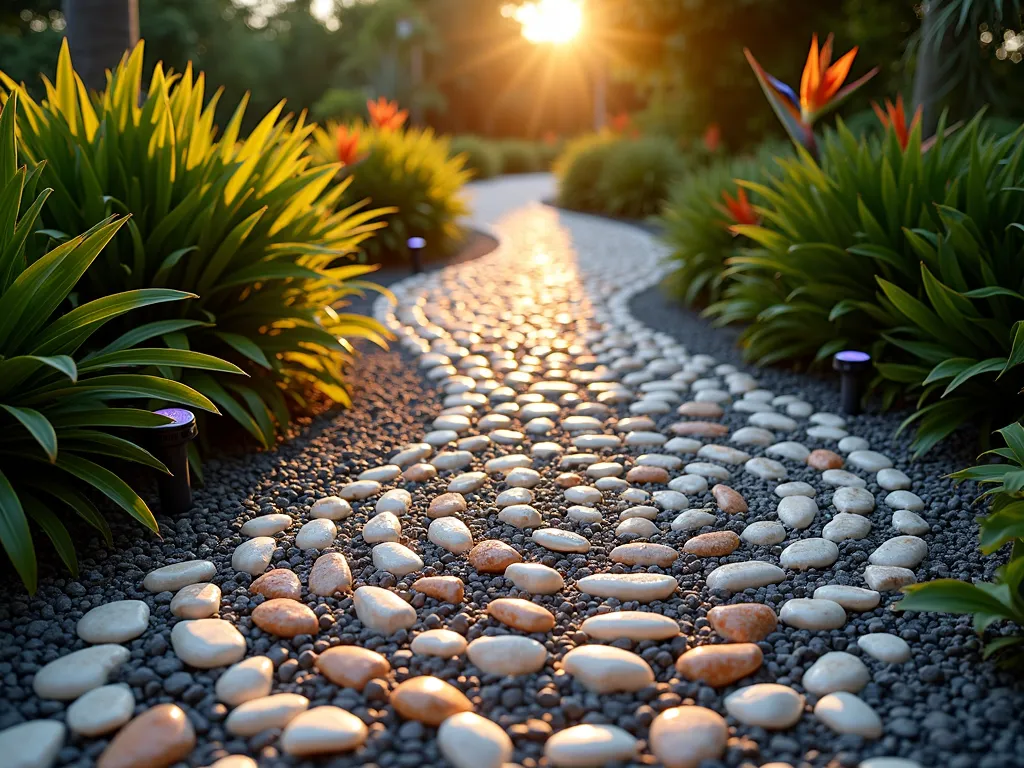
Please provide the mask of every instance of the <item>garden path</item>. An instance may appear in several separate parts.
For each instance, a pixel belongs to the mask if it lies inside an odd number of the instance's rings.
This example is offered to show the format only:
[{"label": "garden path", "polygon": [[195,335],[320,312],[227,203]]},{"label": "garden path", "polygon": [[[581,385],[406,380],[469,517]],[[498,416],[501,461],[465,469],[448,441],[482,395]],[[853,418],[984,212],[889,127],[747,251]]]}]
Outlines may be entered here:
[{"label": "garden path", "polygon": [[[301,764],[310,754],[337,753],[334,766],[454,765],[458,768],[607,765],[804,766],[1015,768],[1024,765],[1023,692],[978,659],[980,645],[963,619],[893,614],[898,587],[962,557],[943,533],[952,490],[933,483],[941,468],[909,464],[868,419],[839,416],[824,385],[743,368],[705,354],[701,332],[679,338],[638,321],[632,301],[662,277],[663,245],[637,228],[543,207],[550,179],[530,176],[474,185],[475,223],[492,225],[501,245],[486,257],[396,283],[397,308],[378,300],[375,312],[396,332],[401,352],[367,357],[381,387],[350,411],[317,421],[301,438],[271,454],[213,463],[195,513],[166,527],[167,543],[142,546],[112,569],[133,582],[54,585],[46,597],[0,618],[23,642],[1,649],[6,683],[21,691],[20,717],[33,720],[0,733],[0,754],[28,756],[16,765],[167,765],[177,760],[220,768]],[[62,648],[46,637],[48,620],[65,627],[90,607]],[[135,715],[111,742],[104,737]],[[28,630],[35,610],[44,628]]]}]

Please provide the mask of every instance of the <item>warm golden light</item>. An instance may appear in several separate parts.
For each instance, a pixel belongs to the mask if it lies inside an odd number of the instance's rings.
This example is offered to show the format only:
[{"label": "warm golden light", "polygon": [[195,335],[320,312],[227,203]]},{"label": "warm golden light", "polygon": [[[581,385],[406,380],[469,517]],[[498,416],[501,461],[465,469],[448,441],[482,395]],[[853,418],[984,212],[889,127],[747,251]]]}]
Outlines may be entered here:
[{"label": "warm golden light", "polygon": [[544,43],[565,44],[574,39],[580,32],[583,22],[582,0],[532,0],[515,8],[511,15],[522,25],[522,34],[529,41],[535,43]]}]

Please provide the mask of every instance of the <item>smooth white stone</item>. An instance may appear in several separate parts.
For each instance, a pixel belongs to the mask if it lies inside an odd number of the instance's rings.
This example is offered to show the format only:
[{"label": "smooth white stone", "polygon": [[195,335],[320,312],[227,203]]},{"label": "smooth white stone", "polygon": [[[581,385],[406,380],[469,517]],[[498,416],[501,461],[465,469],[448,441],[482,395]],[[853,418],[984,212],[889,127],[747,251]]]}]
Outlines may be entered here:
[{"label": "smooth white stone", "polygon": [[337,534],[337,527],[334,522],[328,519],[315,519],[304,524],[295,537],[295,546],[302,550],[321,550],[333,545]]},{"label": "smooth white stone", "polygon": [[534,594],[553,594],[563,589],[565,585],[562,575],[554,569],[538,563],[513,563],[507,567],[504,573],[505,578],[509,579],[518,589]]},{"label": "smooth white stone", "polygon": [[784,441],[772,445],[767,448],[765,452],[768,456],[778,458],[787,459],[801,463],[804,463],[810,454],[810,449],[798,442],[792,441]]},{"label": "smooth white stone", "polygon": [[874,565],[868,565],[864,572],[865,583],[871,588],[880,592],[897,591],[907,585],[916,583],[916,578],[912,570],[902,567]]},{"label": "smooth white stone", "polygon": [[330,496],[319,499],[311,506],[310,515],[313,519],[323,518],[337,521],[345,518],[352,514],[352,508],[349,502],[337,496]]},{"label": "smooth white stone", "polygon": [[744,687],[727,696],[723,702],[727,713],[745,725],[757,726],[770,730],[780,730],[788,728],[796,724],[802,715],[805,701],[804,696],[786,686],[770,683],[763,683]]},{"label": "smooth white stone", "polygon": [[885,498],[885,504],[893,509],[903,509],[915,512],[921,512],[924,508],[924,502],[920,497],[910,491],[902,490],[897,490],[889,493]]},{"label": "smooth white stone", "polygon": [[252,537],[260,537],[271,536],[284,531],[291,527],[293,520],[288,514],[266,514],[248,521],[242,525],[240,532],[243,536]]},{"label": "smooth white stone", "polygon": [[702,403],[711,403],[722,404],[730,402],[732,398],[729,392],[721,390],[708,388],[702,390],[696,391],[693,397],[694,401]]},{"label": "smooth white stone", "polygon": [[467,472],[459,475],[452,479],[449,483],[446,490],[450,492],[466,494],[476,491],[480,488],[487,482],[488,478],[487,474],[483,472]]},{"label": "smooth white stone", "polygon": [[125,684],[113,684],[99,687],[87,692],[68,707],[66,714],[67,725],[74,733],[88,737],[94,737],[109,733],[117,729],[129,721],[133,714],[135,701],[131,688]]},{"label": "smooth white stone", "polygon": [[446,719],[439,728],[437,734],[437,745],[445,759],[455,768],[499,768],[512,760],[513,744],[507,733],[496,723],[473,712],[461,712]]},{"label": "smooth white stone", "polygon": [[630,489],[629,484],[621,478],[606,477],[597,479],[594,483],[594,487],[603,493],[608,492],[622,493]]},{"label": "smooth white stone", "polygon": [[671,525],[672,530],[685,532],[695,530],[707,526],[711,526],[715,524],[717,520],[716,515],[704,509],[692,509],[681,512],[674,520]]},{"label": "smooth white stone", "polygon": [[[400,578],[423,568],[423,561],[417,554],[407,547],[397,542],[384,542],[373,547],[371,554],[374,567],[379,570],[389,572]],[[441,518],[454,520],[456,518]]]},{"label": "smooth white stone", "polygon": [[615,762],[629,762],[635,755],[638,748],[637,739],[621,728],[610,725],[584,725],[573,726],[557,732],[548,738],[544,746],[544,756],[551,768],[594,768]]},{"label": "smooth white stone", "polygon": [[908,643],[898,636],[886,633],[871,633],[858,637],[857,642],[859,647],[867,654],[883,662],[900,664],[910,660],[911,656],[911,649]]},{"label": "smooth white stone", "polygon": [[432,629],[420,633],[411,641],[410,650],[415,654],[445,658],[451,658],[465,653],[467,642],[466,638],[455,632],[445,629]]},{"label": "smooth white stone", "polygon": [[654,613],[635,611],[614,611],[609,613],[596,615],[585,620],[579,629],[595,640],[612,641],[625,638],[638,641],[645,640],[661,641],[671,639],[680,633],[679,624],[671,618]]},{"label": "smooth white stone", "polygon": [[563,452],[564,448],[559,444],[551,442],[543,442],[534,444],[531,448],[531,455],[535,456],[542,459],[549,459]]},{"label": "smooth white stone", "polygon": [[810,416],[810,422],[825,426],[841,428],[845,426],[846,422],[845,418],[838,415],[826,412],[818,412]]},{"label": "smooth white stone", "polygon": [[866,450],[858,450],[850,453],[847,458],[847,462],[853,466],[868,472],[876,472],[893,467],[893,461],[883,454],[874,451]]},{"label": "smooth white stone", "polygon": [[524,468],[520,467],[512,470],[505,476],[505,481],[509,486],[516,487],[533,488],[541,482],[541,476],[537,471],[530,468]]},{"label": "smooth white stone", "polygon": [[769,413],[774,412],[772,406],[765,402],[747,399],[740,400],[733,404],[732,410],[738,412],[751,414],[762,413]]},{"label": "smooth white stone", "polygon": [[807,538],[796,541],[784,549],[780,557],[780,563],[782,567],[797,570],[807,570],[813,568],[829,568],[839,557],[839,548],[834,542],[823,538]]},{"label": "smooth white stone", "polygon": [[348,501],[365,499],[379,492],[381,488],[381,483],[375,480],[360,480],[346,484],[340,489],[338,495],[344,500]]},{"label": "smooth white stone", "polygon": [[773,564],[761,561],[752,560],[750,561],[724,564],[716,568],[707,576],[706,585],[710,591],[722,590],[731,593],[741,592],[746,589],[760,587],[779,583],[785,580],[786,576],[785,571]]},{"label": "smooth white stone", "polygon": [[921,764],[912,760],[894,757],[877,757],[863,761],[858,764],[858,768],[922,768]]},{"label": "smooth white stone", "polygon": [[389,482],[395,479],[402,473],[402,468],[392,464],[393,465],[385,465],[368,469],[360,473],[357,477],[357,481],[366,481]]},{"label": "smooth white stone", "polygon": [[669,471],[676,471],[683,465],[683,461],[678,457],[664,454],[646,453],[637,458],[636,464],[644,466],[654,466],[663,468]]},{"label": "smooth white stone", "polygon": [[656,507],[645,505],[636,505],[623,510],[620,514],[620,520],[635,518],[643,518],[649,520],[653,520],[657,518],[659,511]]},{"label": "smooth white stone", "polygon": [[833,492],[832,503],[839,512],[863,515],[869,515],[875,508],[875,500],[873,495],[863,488],[842,487]]},{"label": "smooth white stone", "polygon": [[355,609],[357,617],[362,624],[373,631],[388,635],[392,634],[400,629],[410,628],[417,621],[416,610],[396,594],[386,589],[369,586],[364,586],[356,589],[353,595]]},{"label": "smooth white stone", "polygon": [[870,680],[870,672],[859,657],[845,652],[834,651],[825,653],[803,674],[802,685],[809,692],[821,696],[839,691],[858,693]]},{"label": "smooth white stone", "polygon": [[602,513],[594,508],[575,505],[568,508],[567,515],[568,518],[586,524],[590,524],[602,521],[603,517]]},{"label": "smooth white stone", "polygon": [[458,451],[441,452],[434,456],[430,463],[440,471],[448,471],[462,469],[472,464],[473,460],[473,454],[467,450],[456,450]]},{"label": "smooth white stone", "polygon": [[701,447],[697,453],[697,457],[713,461],[719,461],[728,464],[739,464],[751,461],[750,453],[726,446],[714,444],[709,444]]},{"label": "smooth white stone", "polygon": [[656,536],[659,532],[657,525],[648,519],[642,518],[629,518],[619,523],[615,530],[616,537],[632,539],[635,538],[650,538]]},{"label": "smooth white stone", "polygon": [[912,484],[910,478],[900,470],[888,468],[880,470],[877,474],[876,481],[880,487],[888,491],[909,490]]},{"label": "smooth white stone", "polygon": [[746,426],[735,431],[730,437],[730,441],[739,445],[754,445],[767,446],[773,443],[775,439],[774,433],[758,427]]},{"label": "smooth white stone", "polygon": [[796,598],[788,601],[783,605],[779,615],[784,624],[802,629],[816,630],[837,629],[846,624],[847,616],[842,606],[830,600],[807,598]]},{"label": "smooth white stone", "polygon": [[576,586],[579,592],[599,597],[613,597],[625,602],[634,600],[643,603],[666,599],[676,591],[678,584],[675,578],[667,575],[648,573],[637,573],[617,574],[605,573],[587,576],[578,580]]},{"label": "smooth white stone", "polygon": [[466,652],[470,662],[486,674],[507,675],[524,675],[534,673],[545,667],[548,655],[545,646],[534,639],[519,635],[500,635],[496,636],[482,636],[470,642]]},{"label": "smooth white stone", "polygon": [[468,431],[471,425],[470,419],[463,415],[454,414],[438,416],[432,423],[433,430],[450,430],[459,433]]},{"label": "smooth white stone", "polygon": [[822,472],[821,480],[828,485],[839,487],[848,487],[861,489],[865,488],[867,484],[864,479],[856,475],[845,470],[837,469],[829,469]]},{"label": "smooth white stone", "polygon": [[478,429],[489,431],[496,429],[509,427],[513,420],[507,415],[496,413],[490,413],[481,418],[477,424]]},{"label": "smooth white stone", "polygon": [[731,475],[727,469],[718,465],[705,462],[694,462],[685,465],[684,471],[688,474],[721,481],[728,481]]},{"label": "smooth white stone", "polygon": [[808,403],[801,401],[795,401],[786,405],[785,409],[787,414],[795,418],[806,418],[811,415],[813,407]]},{"label": "smooth white stone", "polygon": [[270,728],[283,728],[298,715],[308,708],[309,701],[306,697],[292,693],[279,693],[242,703],[229,714],[224,723],[225,731],[236,736],[252,736]]},{"label": "smooth white stone", "polygon": [[842,734],[854,734],[871,739],[878,739],[883,733],[882,721],[875,710],[854,694],[842,691],[824,696],[816,705],[814,711],[815,716],[833,730]]},{"label": "smooth white stone", "polygon": [[573,504],[592,505],[599,503],[603,497],[602,493],[597,489],[589,486],[581,485],[565,489],[563,493],[565,499]]},{"label": "smooth white stone", "polygon": [[[434,519],[428,527],[428,541],[452,553],[459,554],[469,551],[473,546],[473,539],[470,529],[458,518],[450,516]],[[515,507],[509,507],[505,509],[512,509]]]},{"label": "smooth white stone", "polygon": [[617,647],[601,645],[584,645],[572,649],[563,657],[562,668],[590,691],[601,694],[607,693],[636,691],[654,682],[654,674],[650,666],[643,658],[636,654]]},{"label": "smooth white stone", "polygon": [[76,628],[77,635],[86,642],[94,644],[127,642],[143,634],[148,627],[150,616],[150,608],[145,602],[137,600],[118,600],[90,609],[78,622]]},{"label": "smooth white stone", "polygon": [[267,656],[256,656],[247,658],[232,665],[216,680],[215,691],[217,699],[230,706],[236,706],[246,701],[261,698],[269,695],[272,686],[274,670],[272,661]]},{"label": "smooth white stone", "polygon": [[415,443],[408,446],[392,456],[390,459],[390,463],[403,468],[420,461],[428,456],[432,453],[432,446],[426,443]]},{"label": "smooth white stone", "polygon": [[570,531],[553,528],[544,528],[533,531],[531,538],[533,542],[547,549],[558,552],[572,552],[587,553],[590,548],[590,542],[586,537]]},{"label": "smooth white stone", "polygon": [[927,556],[928,551],[927,544],[921,539],[915,536],[904,535],[891,538],[881,544],[869,557],[869,561],[872,565],[914,568]]},{"label": "smooth white stone", "polygon": [[776,396],[770,400],[771,404],[775,407],[780,408],[794,402],[800,401],[798,396],[790,394]]},{"label": "smooth white stone", "polygon": [[233,624],[221,619],[210,618],[182,621],[175,625],[171,632],[171,644],[175,653],[185,664],[201,669],[208,669],[233,664],[244,657],[246,650],[246,640]]},{"label": "smooth white stone", "polygon": [[891,522],[894,529],[904,534],[919,536],[928,532],[931,527],[923,518],[916,513],[908,510],[897,510],[893,513]]},{"label": "smooth white stone", "polygon": [[747,525],[740,536],[746,542],[759,546],[772,546],[786,540],[786,531],[782,524],[772,521],[759,521]]},{"label": "smooth white stone", "polygon": [[401,537],[401,524],[398,518],[394,513],[385,511],[377,514],[365,523],[362,530],[362,535],[365,542],[369,544],[376,544],[384,542],[399,542]]},{"label": "smooth white stone", "polygon": [[529,489],[521,488],[510,488],[500,493],[496,499],[495,504],[500,508],[522,504],[529,504],[533,499],[533,493]]},{"label": "smooth white stone", "polygon": [[698,706],[679,706],[662,711],[651,724],[648,739],[650,750],[666,768],[693,768],[706,759],[716,760],[722,756],[728,743],[729,729],[724,718],[712,710]]},{"label": "smooth white stone", "polygon": [[860,450],[870,450],[870,442],[858,436],[848,436],[841,439],[838,444],[838,449],[844,453],[848,454]]},{"label": "smooth white stone", "polygon": [[443,429],[445,430],[434,430],[426,434],[423,439],[423,442],[433,447],[439,447],[450,443],[458,438],[458,433],[453,430]]},{"label": "smooth white stone", "polygon": [[220,588],[216,585],[211,583],[199,583],[185,586],[175,594],[170,603],[170,609],[173,616],[186,619],[195,619],[208,618],[219,612],[222,595]]},{"label": "smooth white stone", "polygon": [[851,586],[834,584],[817,587],[812,595],[816,599],[830,600],[842,606],[845,610],[860,612],[872,610],[880,604],[880,593],[872,590]]},{"label": "smooth white stone", "polygon": [[525,432],[532,435],[549,435],[556,427],[554,420],[542,417],[533,419],[525,423],[524,428]]},{"label": "smooth white stone", "polygon": [[813,498],[801,495],[794,495],[781,498],[777,508],[777,514],[781,522],[789,528],[799,530],[809,527],[813,522],[818,512],[818,507]]},{"label": "smooth white stone", "polygon": [[622,444],[629,446],[663,446],[669,439],[660,433],[649,431],[633,431],[626,434]]},{"label": "smooth white stone", "polygon": [[45,699],[72,700],[91,690],[105,684],[109,675],[129,658],[129,650],[119,645],[105,644],[89,647],[63,656],[47,664],[36,673],[33,680],[33,689],[38,697]]},{"label": "smooth white stone", "polygon": [[775,432],[790,432],[796,430],[799,425],[795,420],[785,415],[774,412],[752,413],[748,419],[750,425]]},{"label": "smooth white stone", "polygon": [[504,508],[498,513],[498,519],[502,522],[521,529],[530,528],[536,528],[542,524],[542,519],[540,514],[534,507],[524,504],[518,505],[511,505]]},{"label": "smooth white stone", "polygon": [[[248,540],[236,547],[233,553],[231,563],[233,568],[237,571],[247,573],[253,576],[257,576],[263,573],[269,565],[277,545],[275,539],[268,537],[258,537]],[[323,521],[329,523],[333,526],[332,521]]]},{"label": "smooth white stone", "polygon": [[368,734],[368,728],[360,718],[339,707],[326,705],[317,707],[301,712],[291,719],[285,727],[280,739],[280,747],[286,754],[299,757],[332,754],[352,750],[362,745]]},{"label": "smooth white stone", "polygon": [[688,495],[695,495],[707,491],[708,485],[706,479],[698,475],[685,474],[674,478],[668,483],[669,489]]},{"label": "smooth white stone", "polygon": [[813,486],[805,482],[799,481],[781,483],[775,489],[775,494],[780,498],[784,498],[794,496],[803,496],[811,498],[816,497],[816,491]]},{"label": "smooth white stone", "polygon": [[763,457],[757,457],[746,462],[744,466],[745,471],[763,480],[779,480],[785,478],[787,474],[786,467],[776,460]]},{"label": "smooth white stone", "polygon": [[872,526],[871,522],[868,518],[861,515],[840,512],[828,523],[823,528],[822,536],[830,541],[837,542],[862,539],[870,533]]},{"label": "smooth white stone", "polygon": [[39,719],[14,725],[0,732],[0,750],[5,768],[51,768],[56,763],[58,755],[64,744],[66,736],[66,726],[57,720]]},{"label": "smooth white stone", "polygon": [[817,425],[807,428],[806,432],[807,436],[816,439],[828,441],[838,441],[848,436],[848,432],[841,428],[823,425]]},{"label": "smooth white stone", "polygon": [[176,591],[187,585],[208,581],[216,575],[216,568],[212,562],[205,560],[194,560],[165,566],[148,573],[143,582],[143,587],[150,592]]},{"label": "smooth white stone", "polygon": [[664,449],[674,453],[689,454],[694,454],[698,451],[702,444],[699,440],[683,437],[673,437],[664,445]]},{"label": "smooth white stone", "polygon": [[615,462],[598,462],[587,467],[585,474],[591,478],[617,477],[623,474],[625,470],[622,464]]}]

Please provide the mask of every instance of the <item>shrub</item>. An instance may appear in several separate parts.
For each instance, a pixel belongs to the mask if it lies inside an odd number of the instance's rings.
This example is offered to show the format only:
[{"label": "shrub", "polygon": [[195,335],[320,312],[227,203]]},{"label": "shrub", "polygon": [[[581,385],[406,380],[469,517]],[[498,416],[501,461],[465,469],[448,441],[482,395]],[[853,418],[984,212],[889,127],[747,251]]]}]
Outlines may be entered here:
[{"label": "shrub", "polygon": [[495,177],[502,172],[502,157],[500,148],[493,143],[481,137],[470,135],[453,136],[450,141],[450,153],[452,157],[462,155],[465,169],[473,174],[473,178],[481,180]]},{"label": "shrub", "polygon": [[974,625],[979,634],[998,621],[1007,620],[1016,624],[1017,634],[997,636],[986,644],[985,658],[1013,651],[1019,657],[1024,651],[1024,428],[1017,422],[999,431],[1007,446],[987,453],[1003,458],[1006,463],[987,464],[966,469],[951,476],[958,480],[976,480],[979,484],[992,486],[982,496],[991,498],[989,514],[980,518],[980,545],[983,553],[991,554],[1012,542],[1009,562],[996,570],[994,581],[971,584],[951,579],[941,579],[904,588],[905,597],[894,607],[898,610],[927,611],[974,615]]},{"label": "shrub", "polygon": [[614,150],[619,140],[608,132],[584,135],[568,142],[561,156],[556,160],[554,168],[558,187],[558,202],[562,207],[584,211],[596,211],[600,209],[600,198],[598,194],[598,185],[607,159]]},{"label": "shrub", "polygon": [[[372,319],[339,313],[346,296],[369,285],[351,279],[373,269],[362,265],[335,265],[340,258],[350,256],[379,225],[376,211],[332,210],[346,186],[330,187],[338,165],[314,166],[306,155],[313,127],[299,119],[282,118],[283,103],[266,115],[244,140],[239,134],[246,103],[244,99],[217,139],[213,119],[220,93],[206,101],[204,75],[166,75],[159,63],[143,93],[141,44],[113,71],[106,89],[92,101],[74,71],[65,43],[60,52],[56,82],[40,104],[6,76],[0,78],[8,93],[18,93],[24,108],[18,119],[25,152],[32,161],[47,160],[40,178],[54,189],[53,201],[41,218],[53,233],[79,233],[115,213],[133,214],[76,290],[84,302],[113,290],[174,287],[197,295],[186,301],[150,307],[130,322],[162,322],[153,338],[170,348],[195,350],[232,360],[252,376],[243,383],[233,376],[163,367],[163,371],[200,391],[265,447],[289,424],[289,407],[306,408],[311,394],[348,403],[343,369],[353,352],[348,337],[366,337],[383,344],[386,331]],[[108,337],[128,329],[126,322],[104,328]]]},{"label": "shrub", "polygon": [[311,112],[313,119],[321,121],[330,120],[349,120],[363,117],[366,112],[366,96],[362,89],[346,88],[330,88],[312,105]]},{"label": "shrub", "polygon": [[[451,157],[448,140],[437,136],[429,129],[386,127],[357,125],[347,128],[359,136],[359,152],[362,159],[341,173],[337,186],[343,205],[358,206],[367,200],[390,209],[382,218],[388,226],[363,245],[368,258],[374,262],[398,258],[404,259],[408,256],[407,240],[419,236],[427,241],[425,256],[438,256],[451,252],[462,237],[458,220],[468,212],[460,192],[471,174],[464,166],[464,157]],[[335,159],[335,140],[340,126],[329,124],[316,132],[314,154],[318,161],[326,162]]]},{"label": "shrub", "polygon": [[668,197],[670,185],[681,176],[686,164],[673,141],[663,137],[650,136],[636,139],[619,141],[605,157],[605,162],[598,181],[597,193],[601,212],[618,217],[634,219],[640,219],[657,214]]},{"label": "shrub", "polygon": [[70,571],[78,577],[74,542],[62,519],[69,510],[111,540],[110,528],[90,497],[101,494],[155,533],[159,527],[144,501],[115,471],[118,462],[128,462],[166,472],[166,468],[138,444],[129,428],[147,428],[169,423],[167,418],[137,407],[123,407],[124,400],[159,400],[217,412],[213,402],[189,387],[161,376],[158,370],[169,367],[199,369],[222,374],[238,374],[242,371],[226,361],[188,350],[136,347],[165,331],[160,323],[142,323],[99,349],[93,341],[106,325],[127,314],[137,323],[142,311],[192,298],[189,293],[163,288],[140,288],[73,303],[68,298],[128,218],[111,215],[80,235],[62,237],[63,242],[47,251],[43,246],[51,239],[36,232],[37,222],[51,190],[36,191],[42,172],[41,166],[19,168],[15,124],[18,97],[13,94],[0,113],[0,297],[0,540],[25,585],[33,593],[37,582],[37,564],[29,520],[45,533]]},{"label": "shrub", "polygon": [[[751,242],[747,237],[734,235],[729,228],[735,221],[723,210],[724,194],[736,199],[739,194],[738,179],[763,183],[775,165],[772,155],[790,155],[785,149],[773,147],[762,152],[756,157],[724,158],[686,174],[672,186],[660,220],[665,240],[674,249],[670,258],[675,268],[668,278],[670,289],[687,305],[703,304],[719,300],[726,277],[724,260],[740,253]],[[753,205],[759,202],[755,193],[751,198]]]},{"label": "shrub", "polygon": [[936,203],[971,213],[983,233],[1001,233],[1016,217],[1003,189],[1014,184],[1020,162],[1008,162],[1019,142],[1015,138],[997,139],[981,134],[977,118],[951,138],[944,138],[942,130],[930,151],[922,152],[919,128],[911,131],[904,148],[891,128],[882,139],[856,139],[842,124],[825,138],[820,166],[801,148],[796,159],[780,162],[780,173],[767,184],[743,183],[744,187],[761,196],[763,225],[736,227],[757,246],[728,260],[731,281],[722,300],[708,309],[721,323],[738,321],[750,324],[740,337],[747,358],[763,364],[782,360],[812,357],[820,360],[845,347],[859,347],[879,353],[880,334],[900,324],[879,295],[876,275],[917,296],[922,293],[917,232],[937,232],[941,226]]},{"label": "shrub", "polygon": [[539,144],[526,140],[509,139],[496,143],[501,157],[501,174],[515,174],[539,172],[547,169]]}]

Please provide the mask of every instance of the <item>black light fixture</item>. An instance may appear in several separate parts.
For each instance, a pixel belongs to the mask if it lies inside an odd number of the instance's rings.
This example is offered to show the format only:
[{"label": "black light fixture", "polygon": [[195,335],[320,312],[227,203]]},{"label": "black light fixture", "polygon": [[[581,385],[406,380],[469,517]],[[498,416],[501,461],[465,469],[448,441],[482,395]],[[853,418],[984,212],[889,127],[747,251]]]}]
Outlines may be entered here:
[{"label": "black light fixture", "polygon": [[410,237],[407,241],[407,246],[410,252],[412,263],[413,273],[418,274],[423,272],[422,255],[422,250],[426,245],[426,240],[421,237]]},{"label": "black light fixture", "polygon": [[162,512],[167,515],[180,515],[192,508],[192,495],[190,483],[188,460],[188,444],[198,435],[198,428],[194,414],[186,409],[178,408],[166,408],[154,412],[172,419],[171,423],[147,429],[146,440],[147,446],[153,455],[167,467],[171,474],[158,473],[158,485]]},{"label": "black light fixture", "polygon": [[835,354],[833,360],[833,368],[840,374],[841,388],[841,408],[845,413],[853,415],[860,413],[863,394],[863,387],[866,376],[871,367],[871,356],[867,353],[855,350],[844,350]]}]

